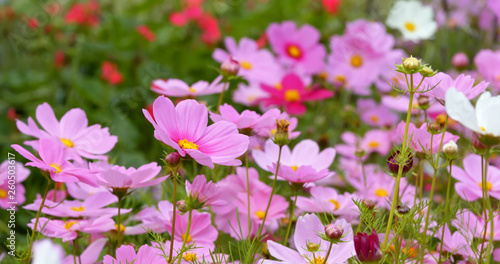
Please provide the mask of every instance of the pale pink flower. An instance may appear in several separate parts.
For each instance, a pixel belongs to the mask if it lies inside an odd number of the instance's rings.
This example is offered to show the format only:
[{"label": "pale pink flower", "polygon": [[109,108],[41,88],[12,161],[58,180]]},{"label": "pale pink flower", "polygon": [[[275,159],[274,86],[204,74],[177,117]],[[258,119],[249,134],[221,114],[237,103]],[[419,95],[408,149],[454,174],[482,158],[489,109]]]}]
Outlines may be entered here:
[{"label": "pale pink flower", "polygon": [[[424,123],[417,129],[414,124],[410,123],[408,127],[408,136],[411,136],[411,141],[409,141],[409,145],[417,152],[423,152],[437,154],[441,145],[441,140],[442,134],[440,133],[437,135],[433,135],[428,132],[427,125],[428,124]],[[397,138],[396,142],[401,142],[404,136],[405,126],[406,125],[404,121],[401,121],[398,125],[395,132],[395,138]],[[446,131],[443,140],[443,144],[452,140],[456,142],[459,138],[459,136],[456,136]],[[431,144],[431,137],[432,139],[432,147]]]},{"label": "pale pink flower", "polygon": [[349,193],[339,194],[335,189],[327,187],[315,186],[310,188],[311,198],[299,196],[296,203],[297,208],[305,212],[318,213],[324,212],[328,214],[332,214],[347,219],[351,219],[359,215],[359,210],[353,200],[353,195]]},{"label": "pale pink flower", "polygon": [[199,81],[191,85],[189,85],[183,81],[178,79],[158,79],[153,81],[151,86],[151,90],[156,93],[161,95],[165,95],[171,97],[196,97],[198,96],[214,94],[222,92],[223,84],[219,82],[222,80],[222,76],[218,76],[212,83],[205,81]]},{"label": "pale pink flower", "polygon": [[[194,244],[200,247],[215,248],[214,243],[218,236],[218,232],[216,228],[212,226],[211,219],[211,214],[204,212],[201,213],[193,209],[192,214],[191,225],[189,234],[186,240],[187,244]],[[174,240],[181,242],[183,241],[186,235],[189,216],[188,214],[183,214],[177,213],[174,231]],[[167,223],[167,231],[171,234],[172,223]]]},{"label": "pale pink flower", "polygon": [[220,199],[221,194],[219,188],[217,184],[211,181],[207,182],[205,175],[199,175],[194,178],[192,185],[187,179],[185,184],[186,186],[186,191],[188,198],[188,203],[193,202],[199,204],[201,207],[213,205],[222,205],[226,203],[226,202]]},{"label": "pale pink flower", "polygon": [[[61,238],[63,242],[71,241],[77,238],[79,232],[90,233],[100,233],[109,231],[115,229],[115,223],[111,217],[107,216],[97,218],[88,220],[69,219],[65,221],[61,220],[51,220],[47,218],[40,217],[37,227],[37,231],[48,237]],[[28,225],[32,230],[36,219],[32,219]]]},{"label": "pale pink flower", "polygon": [[365,123],[371,126],[380,127],[389,127],[395,125],[399,119],[398,115],[393,112],[387,107],[381,104],[377,104],[374,100],[370,99],[359,99],[357,102],[357,111],[360,116],[361,120]]},{"label": "pale pink flower", "polygon": [[143,109],[144,114],[150,123],[152,123],[155,129],[155,138],[176,149],[183,158],[187,154],[201,164],[209,167],[213,169],[215,164],[234,166],[240,165],[242,161],[235,159],[247,151],[249,141],[248,136],[239,134],[236,125],[226,121],[217,122],[207,127],[208,119],[208,112],[206,107],[194,100],[185,100],[181,102],[175,107],[171,101],[166,97],[160,96],[154,102],[153,107],[154,119],[148,111]]},{"label": "pale pink flower", "polygon": [[134,235],[147,233],[148,228],[157,233],[163,233],[168,231],[166,230],[170,230],[169,225],[171,229],[171,224],[173,213],[173,205],[168,201],[160,201],[158,204],[158,208],[150,207],[144,209],[139,212],[136,216],[136,220],[143,222],[135,226],[127,227],[124,234],[130,234]]},{"label": "pale pink flower", "polygon": [[438,244],[437,248],[441,248],[441,243],[443,243],[443,250],[450,253],[454,255],[458,254],[467,257],[473,255],[471,247],[469,242],[464,236],[464,235],[457,231],[452,234],[447,224],[446,224],[436,233],[436,237],[440,238],[444,227],[444,236],[442,241]]},{"label": "pale pink flower", "polygon": [[166,264],[167,262],[163,255],[162,250],[146,245],[142,245],[136,253],[134,247],[129,245],[123,245],[116,250],[116,259],[109,255],[104,256],[103,264],[124,264],[128,263],[141,264],[149,264],[153,263],[158,264]]},{"label": "pale pink flower", "polygon": [[234,108],[234,107],[228,104],[225,104],[219,107],[220,114],[210,112],[210,117],[214,122],[218,122],[224,120],[235,124],[238,129],[269,130],[276,125],[276,120],[280,114],[280,110],[275,108],[270,109],[261,115],[255,112],[256,111],[246,110],[242,111],[240,115]]},{"label": "pale pink flower", "polygon": [[474,86],[475,82],[473,77],[469,75],[460,74],[455,80],[449,75],[445,73],[439,72],[434,76],[423,80],[431,87],[436,87],[427,93],[429,95],[435,97],[439,101],[444,103],[445,99],[445,95],[449,88],[454,87],[458,91],[464,93],[468,100],[473,99],[486,90],[486,89],[490,82],[483,81]]},{"label": "pale pink flower", "polygon": [[[291,117],[285,112],[279,114],[279,116],[275,119],[279,120],[283,119],[288,121],[290,123],[288,128],[289,136],[289,140],[294,139],[298,137],[301,133],[300,131],[294,131],[297,127],[298,123],[298,119],[295,117]],[[277,129],[276,122],[274,122],[273,126],[269,127],[271,128],[266,127],[262,127],[258,129],[255,129],[258,135],[266,138],[273,137]]]},{"label": "pale pink flower", "polygon": [[254,82],[250,82],[248,86],[242,83],[238,84],[238,88],[233,92],[233,101],[240,104],[250,107],[255,106],[258,104],[258,100],[267,96],[267,93],[261,89],[260,84],[261,83]]},{"label": "pale pink flower", "polygon": [[100,172],[98,176],[99,183],[103,186],[113,189],[129,189],[146,187],[155,185],[165,180],[169,176],[165,176],[153,179],[161,170],[161,166],[158,166],[156,162],[151,162],[153,163],[146,164],[136,169],[132,167],[128,168],[121,166],[116,165],[107,170]]},{"label": "pale pink flower", "polygon": [[392,145],[389,132],[381,130],[374,130],[369,131],[361,138],[357,136],[351,132],[345,132],[341,135],[341,139],[346,143],[344,144],[339,144],[335,146],[336,150],[342,155],[349,158],[357,159],[356,152],[361,150],[366,153],[361,157],[364,161],[371,153],[377,152],[381,155],[387,155],[389,152]]},{"label": "pale pink flower", "polygon": [[490,82],[497,92],[500,91],[500,68],[491,65],[498,65],[500,62],[500,50],[494,51],[485,49],[477,53],[474,59],[474,62],[477,68],[479,73],[485,80]]},{"label": "pale pink flower", "polygon": [[[474,154],[468,154],[463,161],[463,169],[455,165],[452,168],[452,176],[458,181],[455,185],[456,192],[465,200],[470,201],[474,201],[482,197],[483,186],[482,177],[482,168],[481,163],[482,161],[481,156]],[[500,199],[500,171],[497,167],[488,165],[486,181],[487,194],[497,199]]]},{"label": "pale pink flower", "polygon": [[[22,165],[22,163],[18,162],[14,159],[10,160],[6,160],[0,164],[0,208],[7,209],[12,205],[8,202],[16,202],[16,205],[19,206],[23,204],[26,200],[25,195],[25,188],[21,183],[30,175],[30,171]],[[10,190],[9,186],[13,186],[16,188],[14,190]]]}]

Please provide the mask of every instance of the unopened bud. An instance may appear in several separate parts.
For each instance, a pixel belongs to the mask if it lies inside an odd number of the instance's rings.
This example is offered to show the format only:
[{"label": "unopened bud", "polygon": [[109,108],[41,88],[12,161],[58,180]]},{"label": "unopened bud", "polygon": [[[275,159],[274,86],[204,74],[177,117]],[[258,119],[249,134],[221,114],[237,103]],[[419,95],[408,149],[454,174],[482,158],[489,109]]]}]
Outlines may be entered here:
[{"label": "unopened bud", "polygon": [[402,64],[404,69],[409,72],[417,72],[421,65],[421,64],[420,60],[417,59],[411,56],[411,57],[404,59]]},{"label": "unopened bud", "polygon": [[431,77],[437,74],[437,71],[434,71],[431,67],[427,66],[425,66],[421,68],[419,72],[423,77]]},{"label": "unopened bud", "polygon": [[429,133],[434,134],[439,134],[441,129],[441,126],[439,124],[435,123],[432,123],[428,124],[427,128]]},{"label": "unopened bud", "polygon": [[411,152],[409,152],[407,158],[401,157],[400,151],[399,150],[395,152],[388,158],[387,162],[388,166],[388,167],[391,173],[395,176],[398,174],[400,166],[399,164],[399,160],[402,159],[401,164],[404,160],[404,162],[402,170],[403,173],[406,173],[412,168],[413,164],[413,157]]},{"label": "unopened bud", "polygon": [[336,240],[340,239],[342,236],[344,231],[343,228],[334,224],[329,224],[325,226],[325,233],[328,238]]},{"label": "unopened bud", "polygon": [[425,96],[420,96],[417,100],[417,102],[420,108],[424,109],[428,108],[429,104],[429,97]]},{"label": "unopened bud", "polygon": [[446,122],[447,115],[445,113],[441,113],[443,114],[440,114],[436,117],[435,122],[441,126],[442,128]]},{"label": "unopened bud", "polygon": [[276,132],[274,136],[274,141],[277,145],[282,146],[287,145],[289,141],[289,135],[288,128],[290,124],[289,120],[283,119],[279,119],[281,120],[276,120],[276,125],[277,127]]},{"label": "unopened bud", "polygon": [[404,215],[410,212],[410,208],[408,206],[404,205],[400,206],[397,207],[397,212],[402,215]]},{"label": "unopened bud", "polygon": [[234,57],[230,57],[221,64],[221,69],[223,73],[229,76],[232,76],[237,75],[238,72],[240,68],[240,64],[239,63]]},{"label": "unopened bud", "polygon": [[364,206],[371,210],[375,208],[376,204],[373,200],[367,199],[363,199],[362,202]]},{"label": "unopened bud", "polygon": [[176,152],[172,152],[172,153],[167,154],[165,158],[166,163],[171,166],[174,167],[179,163],[181,157],[179,153]]},{"label": "unopened bud", "polygon": [[307,250],[311,252],[315,252],[319,250],[319,245],[317,243],[313,242],[309,243],[307,245]]},{"label": "unopened bud", "polygon": [[449,141],[449,142],[444,145],[442,150],[444,154],[445,154],[448,159],[453,159],[456,155],[458,151],[458,147],[456,143],[452,140]]},{"label": "unopened bud", "polygon": [[189,208],[189,207],[186,202],[185,200],[178,200],[176,204],[179,211],[183,213],[188,212]]},{"label": "unopened bud", "polygon": [[363,148],[358,148],[357,150],[356,148],[355,155],[356,156],[360,158],[366,155],[366,150],[362,149]]},{"label": "unopened bud", "polygon": [[466,54],[462,52],[458,53],[456,53],[452,58],[452,65],[459,70],[463,70],[464,69],[468,66],[469,62],[469,60]]}]

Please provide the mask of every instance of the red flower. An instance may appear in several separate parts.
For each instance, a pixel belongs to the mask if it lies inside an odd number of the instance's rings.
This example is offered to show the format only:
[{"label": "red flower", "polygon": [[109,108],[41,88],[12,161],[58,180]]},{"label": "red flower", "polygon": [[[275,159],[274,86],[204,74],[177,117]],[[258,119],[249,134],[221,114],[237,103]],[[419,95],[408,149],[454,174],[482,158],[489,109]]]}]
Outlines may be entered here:
[{"label": "red flower", "polygon": [[383,258],[383,254],[380,248],[380,244],[379,239],[377,234],[374,229],[371,235],[364,233],[358,233],[354,238],[354,244],[358,259],[363,263],[379,262],[378,261]]},{"label": "red flower", "polygon": [[139,33],[140,34],[147,40],[151,42],[153,42],[155,39],[155,34],[145,25],[141,25],[136,28]]},{"label": "red flower", "polygon": [[322,0],[323,5],[327,12],[331,14],[336,14],[341,3],[341,0]]},{"label": "red flower", "polygon": [[55,68],[62,68],[65,64],[65,55],[63,51],[59,50],[57,50],[54,55],[54,64]]},{"label": "red flower", "polygon": [[122,74],[118,71],[118,69],[117,65],[111,62],[107,61],[103,62],[102,67],[101,66],[102,71],[101,75],[102,79],[113,85],[115,85],[119,84],[123,82],[123,78]]},{"label": "red flower", "polygon": [[74,23],[82,25],[95,26],[99,23],[98,13],[99,11],[99,3],[94,0],[87,1],[89,2],[76,3],[72,6],[66,15],[65,19],[68,24],[72,24]]},{"label": "red flower", "polygon": [[268,42],[268,38],[266,32],[264,31],[256,42],[257,42],[257,45],[259,49],[260,49],[264,48],[267,44]]},{"label": "red flower", "polygon": [[27,22],[28,22],[28,24],[31,29],[35,29],[38,28],[39,24],[38,20],[35,18],[29,18]]},{"label": "red flower", "polygon": [[7,112],[7,117],[10,121],[11,120],[15,121],[18,117],[17,112],[16,114],[16,109],[12,107],[10,107]]}]

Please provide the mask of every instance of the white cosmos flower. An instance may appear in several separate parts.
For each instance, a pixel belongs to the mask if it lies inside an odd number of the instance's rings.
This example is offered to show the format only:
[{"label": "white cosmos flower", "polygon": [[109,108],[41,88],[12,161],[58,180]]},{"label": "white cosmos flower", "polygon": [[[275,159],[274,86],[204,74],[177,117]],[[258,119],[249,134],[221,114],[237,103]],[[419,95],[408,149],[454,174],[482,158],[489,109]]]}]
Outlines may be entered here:
[{"label": "white cosmos flower", "polygon": [[476,103],[476,107],[475,109],[463,93],[459,92],[453,87],[447,91],[445,98],[445,105],[447,113],[451,118],[459,122],[466,127],[480,134],[487,135],[492,135],[496,137],[500,137],[500,119],[497,115],[500,108],[500,96],[492,97],[490,92],[483,92]]},{"label": "white cosmos flower", "polygon": [[422,5],[421,1],[405,1],[399,0],[390,11],[386,23],[390,27],[401,31],[405,40],[410,40],[415,42],[422,39],[428,39],[432,37],[436,31],[438,24],[433,20],[434,15],[432,7]]}]

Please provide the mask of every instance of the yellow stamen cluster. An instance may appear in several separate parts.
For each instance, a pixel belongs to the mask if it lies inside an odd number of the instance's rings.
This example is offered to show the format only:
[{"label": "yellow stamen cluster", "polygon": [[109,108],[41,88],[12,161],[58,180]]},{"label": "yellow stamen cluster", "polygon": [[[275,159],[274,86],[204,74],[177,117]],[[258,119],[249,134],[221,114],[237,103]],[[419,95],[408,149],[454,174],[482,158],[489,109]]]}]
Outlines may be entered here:
[{"label": "yellow stamen cluster", "polygon": [[333,204],[334,204],[335,207],[334,210],[338,210],[340,208],[340,204],[337,200],[333,199],[329,199],[328,201]]},{"label": "yellow stamen cluster", "polygon": [[387,197],[389,193],[388,192],[387,190],[380,188],[379,188],[375,190],[375,195],[379,197]]},{"label": "yellow stamen cluster", "polygon": [[[486,187],[488,191],[491,191],[492,187],[493,187],[491,182],[487,181],[486,183]],[[482,180],[479,184],[478,183],[479,187],[481,187],[481,189],[485,189],[483,187],[483,183]]]},{"label": "yellow stamen cluster", "polygon": [[301,52],[299,48],[298,47],[294,45],[290,45],[287,49],[287,51],[288,55],[294,58],[297,58],[301,57]]},{"label": "yellow stamen cluster", "polygon": [[72,220],[70,221],[66,221],[64,227],[67,231],[68,230],[74,225],[78,222],[76,221]]},{"label": "yellow stamen cluster", "polygon": [[291,89],[286,91],[284,96],[286,101],[291,102],[295,102],[300,100],[300,93],[295,89]]},{"label": "yellow stamen cluster", "polygon": [[363,60],[361,56],[357,55],[353,55],[350,62],[353,67],[357,68],[362,66],[363,62]]},{"label": "yellow stamen cluster", "polygon": [[82,206],[78,207],[71,207],[70,209],[74,211],[81,212],[85,210],[86,209]]},{"label": "yellow stamen cluster", "polygon": [[264,218],[265,214],[265,212],[260,210],[259,210],[255,212],[255,215],[261,220]]},{"label": "yellow stamen cluster", "polygon": [[408,31],[413,32],[416,30],[416,27],[414,23],[412,22],[406,22],[404,26],[405,26],[405,27]]},{"label": "yellow stamen cluster", "polygon": [[52,162],[49,166],[55,169],[56,170],[55,173],[60,173],[62,170],[61,166],[57,164],[53,163]]},{"label": "yellow stamen cluster", "polygon": [[247,70],[251,70],[253,66],[250,62],[246,61],[240,61],[240,65],[243,69]]},{"label": "yellow stamen cluster", "polygon": [[186,238],[186,233],[185,233],[183,234],[182,235],[182,239],[185,240],[185,238],[187,243],[188,243],[192,241],[192,236],[190,235],[189,234],[186,240],[185,236]]},{"label": "yellow stamen cluster", "polygon": [[70,139],[64,138],[62,138],[60,139],[62,143],[66,146],[70,148],[73,148],[74,146],[74,141],[73,143]]},{"label": "yellow stamen cluster", "polygon": [[193,252],[185,252],[183,255],[183,259],[187,261],[192,262],[197,261],[198,257],[197,259],[197,254]]},{"label": "yellow stamen cluster", "polygon": [[181,148],[186,149],[195,149],[197,150],[199,148],[197,144],[194,143],[187,140],[188,139],[182,139],[184,140],[179,140],[179,142],[178,143]]}]

